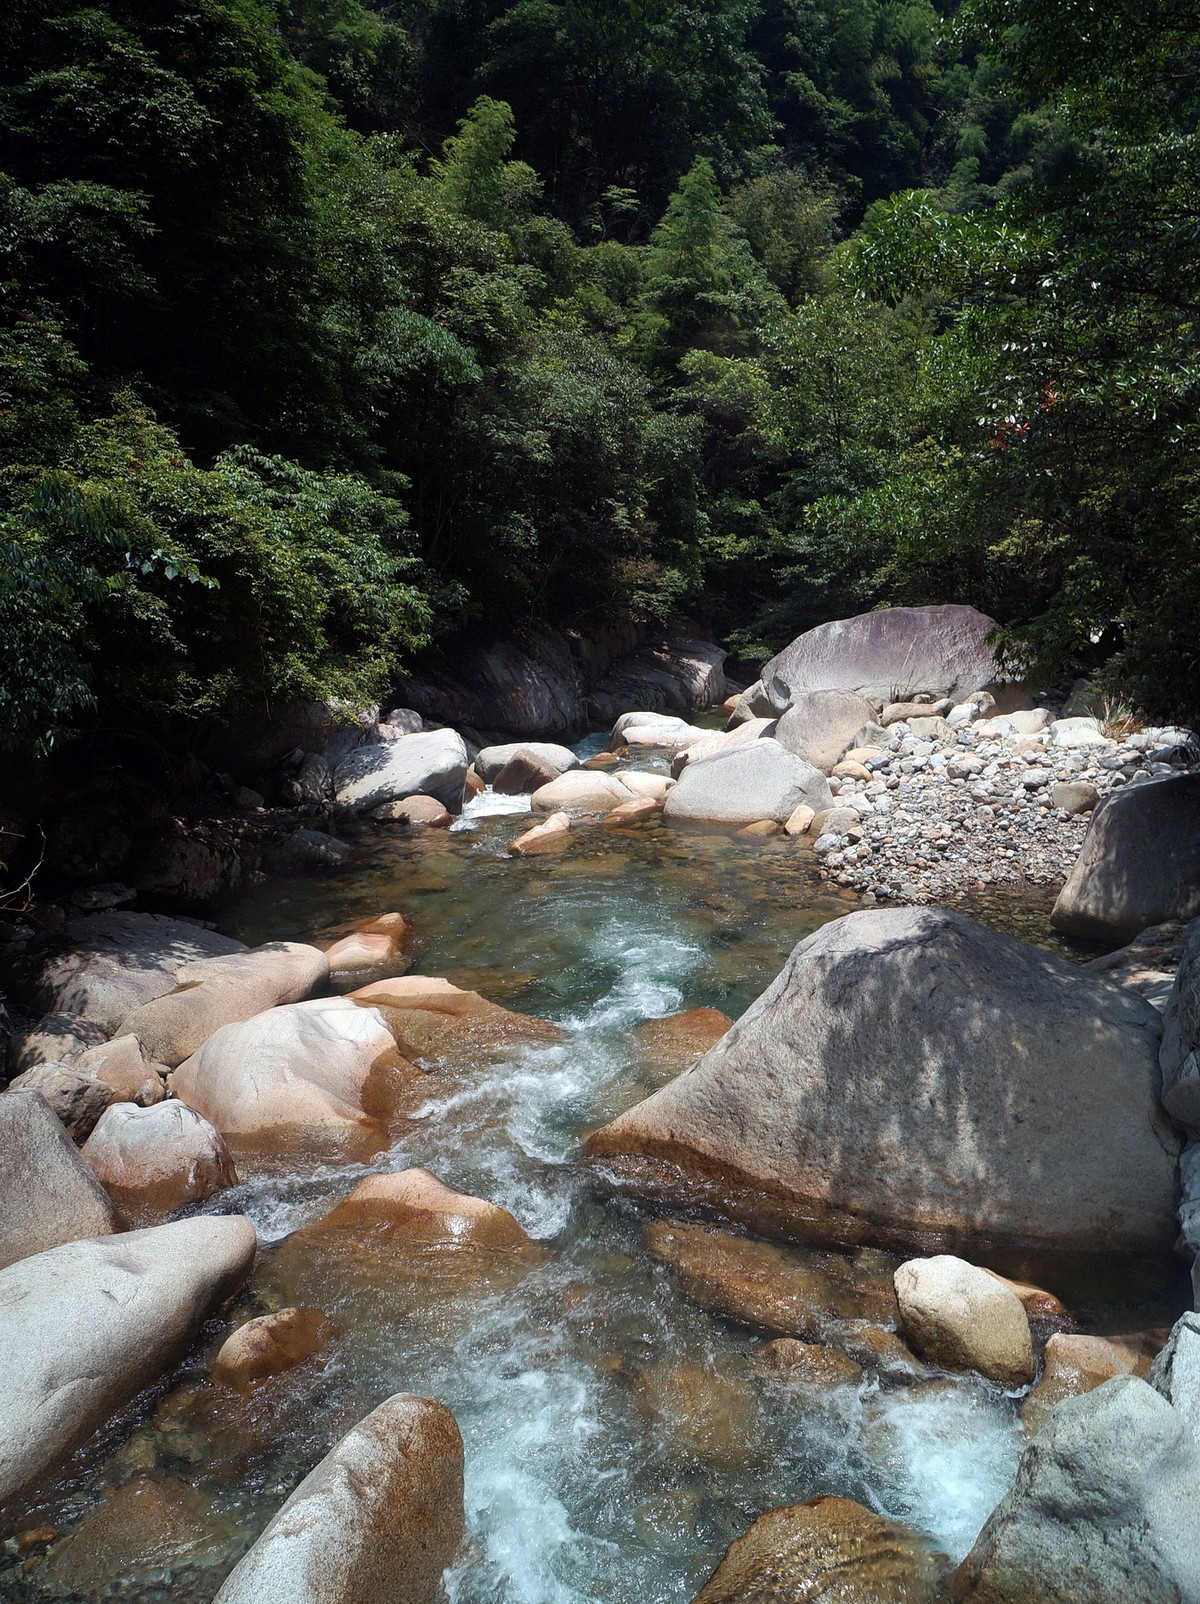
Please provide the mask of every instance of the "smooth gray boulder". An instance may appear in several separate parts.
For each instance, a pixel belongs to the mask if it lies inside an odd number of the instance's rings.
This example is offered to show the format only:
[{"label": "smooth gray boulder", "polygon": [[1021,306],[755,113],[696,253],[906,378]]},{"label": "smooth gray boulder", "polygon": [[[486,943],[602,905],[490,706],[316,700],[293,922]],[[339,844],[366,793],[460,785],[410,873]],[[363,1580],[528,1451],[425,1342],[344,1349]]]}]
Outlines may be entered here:
[{"label": "smooth gray boulder", "polygon": [[[244,951],[245,944],[190,922],[158,915],[117,910],[83,917],[69,922],[63,930],[62,948],[42,960],[29,980],[28,992],[43,1011],[81,1015],[111,1036],[132,1009],[174,988],[180,967],[204,959]],[[24,990],[18,979],[17,994]]]},{"label": "smooth gray boulder", "polygon": [[442,1574],[455,1560],[464,1540],[463,1443],[453,1414],[443,1403],[401,1392],[386,1400],[355,1426],[298,1486],[219,1590],[213,1604],[437,1604],[443,1597]]},{"label": "smooth gray boulder", "polygon": [[587,1152],[611,1184],[678,1204],[706,1203],[767,1233],[978,1258],[999,1252],[1037,1264],[1061,1254],[1170,1256],[1175,1237],[1177,1138],[1158,1105],[1159,1015],[1145,1000],[1040,949],[945,910],[902,908],[856,912],[827,924],[799,944],[773,984],[693,1068],[591,1136]]},{"label": "smooth gray boulder", "polygon": [[1169,920],[1189,920],[1200,916],[1200,772],[1146,781],[1114,791],[1095,807],[1078,857],[1050,915],[1053,927],[1070,936],[1117,945],[1131,940],[1146,927]]},{"label": "smooth gray boulder", "polygon": [[803,692],[779,719],[774,737],[782,746],[825,772],[833,768],[846,751],[860,744],[858,735],[873,725],[875,716],[874,706],[858,693],[842,690]]},{"label": "smooth gray boulder", "polygon": [[39,1092],[31,1091],[0,1094],[0,1268],[76,1239],[109,1235],[118,1229],[115,1207],[82,1158],[60,1120]]},{"label": "smooth gray boulder", "polygon": [[257,1240],[252,1224],[242,1216],[195,1218],[110,1237],[71,1242],[10,1265],[0,1273],[0,1426],[0,1508],[37,1486],[52,1468],[156,1379],[185,1352],[205,1319],[242,1285],[254,1261]]},{"label": "smooth gray boulder", "polygon": [[1177,1321],[1166,1344],[1155,1357],[1149,1373],[1149,1382],[1173,1407],[1184,1420],[1195,1439],[1200,1443],[1200,1313],[1187,1312]]},{"label": "smooth gray boulder", "polygon": [[1022,1455],[1013,1486],[990,1517],[954,1579],[953,1598],[963,1604],[1195,1604],[1200,1598],[1200,1452],[1181,1416],[1146,1381],[1124,1375],[1055,1406]]},{"label": "smooth gray boulder", "polygon": [[177,973],[175,989],[130,1012],[119,1026],[120,1034],[134,1034],[150,1058],[174,1068],[199,1049],[221,1026],[253,1016],[275,1006],[301,1001],[329,981],[329,962],[324,952],[314,946],[293,942],[273,942],[246,951],[185,965]]},{"label": "smooth gray boulder", "polygon": [[556,775],[578,767],[580,762],[570,748],[556,743],[530,741],[494,745],[483,748],[476,754],[473,761],[476,772],[486,784],[491,784],[499,773],[519,754],[533,754],[555,770]]},{"label": "smooth gray boulder", "polygon": [[817,767],[790,752],[773,737],[762,737],[745,745],[733,747],[688,763],[664,804],[664,819],[671,824],[740,825],[768,819],[783,825],[801,803],[819,812],[831,807],[834,801],[825,777]]},{"label": "smooth gray boulder", "polygon": [[419,793],[433,796],[453,812],[461,811],[466,773],[470,761],[465,742],[455,730],[446,728],[403,736],[384,745],[359,747],[347,755],[334,769],[334,786],[338,804],[363,811]]},{"label": "smooth gray boulder", "polygon": [[763,666],[761,683],[775,713],[782,713],[804,692],[835,689],[853,691],[879,704],[907,701],[924,692],[958,701],[1003,677],[987,638],[996,622],[969,606],[946,605],[911,608],[889,608],[819,625],[798,638]]}]

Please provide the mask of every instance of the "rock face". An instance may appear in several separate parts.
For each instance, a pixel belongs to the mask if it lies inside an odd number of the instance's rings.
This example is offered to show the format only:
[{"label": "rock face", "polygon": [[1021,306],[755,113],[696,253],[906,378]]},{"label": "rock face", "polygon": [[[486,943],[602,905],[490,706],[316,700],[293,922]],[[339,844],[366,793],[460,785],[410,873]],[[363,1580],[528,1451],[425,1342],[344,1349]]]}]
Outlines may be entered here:
[{"label": "rock face", "polygon": [[611,1183],[691,1205],[701,1200],[768,1232],[936,1252],[961,1245],[1041,1261],[1060,1253],[1169,1254],[1174,1240],[1176,1141],[1158,1106],[1158,1015],[1145,1001],[1038,949],[940,909],[860,911],[826,925],[798,945],[775,982],[693,1069],[591,1136],[587,1151]]},{"label": "rock face", "polygon": [[122,1022],[119,1033],[135,1035],[151,1058],[173,1069],[195,1052],[223,1025],[248,1018],[274,1006],[300,1001],[329,979],[329,959],[315,947],[293,942],[274,942],[251,950],[182,966],[176,976],[176,989],[132,1011]]},{"label": "rock face", "polygon": [[743,825],[768,818],[782,825],[802,803],[818,811],[832,807],[832,796],[823,774],[810,763],[788,751],[777,741],[769,737],[689,763],[665,801],[664,818],[671,824]]},{"label": "rock face", "polygon": [[29,1256],[77,1239],[107,1235],[119,1229],[112,1202],[84,1163],[64,1127],[41,1095],[33,1091],[0,1094],[0,1269]]},{"label": "rock face", "polygon": [[45,960],[33,980],[33,995],[45,1011],[78,1013],[109,1035],[115,1034],[122,1020],[135,1008],[174,988],[179,968],[199,960],[245,951],[244,944],[188,922],[150,914],[117,911],[86,916],[68,923],[63,934],[69,948]]},{"label": "rock face", "polygon": [[1051,919],[1055,928],[1071,936],[1117,944],[1127,942],[1148,926],[1174,919],[1192,919],[1200,915],[1200,774],[1185,774],[1148,781],[1124,789],[1102,800],[1093,812],[1080,854],[1055,904]]},{"label": "rock face", "polygon": [[469,756],[461,736],[449,728],[405,736],[384,745],[360,747],[348,754],[337,766],[333,777],[337,803],[362,812],[417,793],[434,797],[454,813],[460,811]]},{"label": "rock face", "polygon": [[440,1402],[401,1393],[388,1399],[351,1430],[299,1485],[220,1589],[213,1604],[427,1604],[439,1604],[442,1573],[455,1559],[464,1537],[462,1439],[452,1413]]},{"label": "rock face", "polygon": [[956,1574],[953,1597],[964,1604],[1080,1604],[1182,1604],[1200,1599],[1200,1531],[1196,1519],[1200,1453],[1181,1417],[1147,1382],[1124,1376],[1058,1405],[1024,1451],[1013,1486],[987,1521],[973,1549]]},{"label": "rock face", "polygon": [[217,1192],[238,1183],[235,1167],[221,1134],[199,1113],[176,1099],[143,1109],[131,1103],[114,1104],[105,1112],[84,1148],[82,1156],[128,1224],[144,1225],[156,1222],[186,1204],[201,1202]]},{"label": "rock face", "polygon": [[774,738],[784,747],[825,772],[830,771],[846,751],[859,744],[858,735],[875,721],[873,705],[855,692],[840,690],[821,690],[801,693],[778,721]]},{"label": "rock face", "polygon": [[1149,1372],[1149,1382],[1175,1409],[1185,1422],[1196,1440],[1200,1444],[1200,1314],[1188,1312],[1176,1322],[1166,1345],[1156,1357]]},{"label": "rock face", "polygon": [[832,1604],[936,1604],[947,1566],[913,1530],[869,1511],[851,1500],[828,1497],[770,1512],[760,1517],[743,1536],[731,1543],[717,1569],[692,1604],[789,1604],[825,1600]]},{"label": "rock face", "polygon": [[992,649],[985,641],[995,622],[972,608],[957,605],[886,609],[823,624],[802,635],[766,664],[761,673],[765,693],[776,713],[783,713],[802,693],[832,689],[852,691],[879,703],[892,703],[928,693],[960,700],[1001,678]]},{"label": "rock face", "polygon": [[928,1259],[908,1261],[896,1271],[894,1281],[902,1328],[913,1349],[929,1362],[943,1369],[974,1371],[1004,1387],[1023,1387],[1034,1378],[1034,1360],[1029,1320],[1017,1294],[987,1272],[952,1256],[943,1255]]},{"label": "rock face", "polygon": [[242,1285],[253,1263],[256,1246],[254,1227],[242,1216],[195,1218],[114,1237],[72,1242],[14,1264],[0,1272],[0,1367],[6,1382],[0,1393],[0,1507],[33,1486],[47,1471],[154,1380],[186,1350],[204,1320]]},{"label": "rock face", "polygon": [[176,1095],[205,1116],[233,1144],[285,1151],[316,1145],[367,1153],[384,1144],[387,1121],[416,1073],[405,1060],[379,1011],[346,998],[330,998],[283,1006],[222,1028],[176,1071],[171,1084]]},{"label": "rock face", "polygon": [[670,712],[688,712],[719,705],[727,694],[723,665],[726,652],[709,642],[690,641],[649,648],[616,664],[589,695],[587,704],[588,716],[596,723],[605,724],[631,705]]},{"label": "rock face", "polygon": [[213,1366],[212,1377],[215,1383],[231,1386],[241,1393],[249,1393],[258,1382],[292,1368],[321,1351],[330,1341],[333,1329],[331,1323],[320,1310],[308,1308],[286,1308],[248,1321],[230,1335],[219,1350]]}]

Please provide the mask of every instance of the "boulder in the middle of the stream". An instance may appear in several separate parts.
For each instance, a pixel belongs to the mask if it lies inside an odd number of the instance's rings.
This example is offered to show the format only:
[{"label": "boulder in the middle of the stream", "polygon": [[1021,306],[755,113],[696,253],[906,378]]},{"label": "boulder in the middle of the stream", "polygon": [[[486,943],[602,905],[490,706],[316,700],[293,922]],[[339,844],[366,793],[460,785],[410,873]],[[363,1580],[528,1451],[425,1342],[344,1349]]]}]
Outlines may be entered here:
[{"label": "boulder in the middle of the stream", "polygon": [[775,982],[694,1067],[593,1135],[587,1149],[601,1176],[626,1188],[678,1204],[706,1203],[769,1233],[938,1253],[966,1247],[1031,1263],[1053,1254],[1169,1255],[1175,1235],[1176,1137],[1158,1105],[1159,1016],[1143,999],[1044,951],[944,910],[906,908],[857,912],[821,928],[798,945]]}]

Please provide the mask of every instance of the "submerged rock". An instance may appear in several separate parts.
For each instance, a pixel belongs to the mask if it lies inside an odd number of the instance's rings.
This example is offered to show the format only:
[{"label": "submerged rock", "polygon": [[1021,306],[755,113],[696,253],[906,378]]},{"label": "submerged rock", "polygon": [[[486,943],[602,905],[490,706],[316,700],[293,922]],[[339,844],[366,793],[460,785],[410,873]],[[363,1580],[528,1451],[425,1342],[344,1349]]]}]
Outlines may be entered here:
[{"label": "submerged rock", "polygon": [[1051,921],[1055,928],[1071,936],[1117,944],[1130,941],[1146,927],[1176,919],[1190,920],[1200,915],[1200,772],[1146,781],[1111,794],[1095,808],[1078,858],[1054,906]]},{"label": "submerged rock", "polygon": [[388,1399],[351,1430],[299,1485],[222,1586],[213,1604],[435,1604],[442,1596],[441,1577],[458,1553],[464,1536],[462,1439],[451,1411],[439,1402],[402,1393]]},{"label": "submerged rock", "polygon": [[1200,1599],[1200,1527],[1196,1519],[1200,1453],[1182,1417],[1145,1382],[1131,1376],[1114,1379],[1083,1396],[1060,1402],[1024,1451],[1013,1486],[986,1523],[972,1551],[956,1573],[953,1597],[962,1604],[1127,1604],[1193,1604]]},{"label": "submerged rock", "polygon": [[0,1506],[33,1487],[54,1465],[174,1363],[190,1344],[203,1321],[243,1283],[255,1259],[255,1228],[242,1216],[195,1218],[111,1237],[71,1242],[0,1270],[0,1459]]},{"label": "submerged rock", "polygon": [[828,1600],[830,1604],[936,1604],[948,1566],[913,1530],[867,1510],[852,1500],[828,1497],[770,1512],[760,1517],[743,1536],[731,1543],[716,1571],[697,1595],[692,1604],[799,1604],[803,1600]]},{"label": "submerged rock", "polygon": [[[417,794],[380,804],[372,810],[371,817],[377,821],[396,824],[410,830],[448,827],[453,821],[453,814],[438,798]],[[471,784],[471,773],[469,769],[464,786],[467,791],[474,794]]]},{"label": "submerged rock", "polygon": [[404,1171],[370,1175],[360,1181],[340,1204],[319,1223],[319,1228],[360,1230],[438,1242],[452,1247],[524,1248],[532,1243],[510,1212],[486,1200],[456,1191],[425,1168],[415,1167]]},{"label": "submerged rock", "polygon": [[1042,1257],[1090,1251],[1103,1256],[1170,1255],[1175,1236],[1176,1140],[1158,1105],[1158,1014],[1141,999],[1045,952],[944,910],[898,909],[855,913],[826,925],[798,945],[778,978],[695,1067],[590,1137],[586,1152],[608,1183],[669,1201],[707,1204],[768,1233],[932,1251],[968,1246]]},{"label": "submerged rock", "polygon": [[681,1073],[713,1046],[733,1026],[733,1020],[718,1009],[704,1007],[641,1022],[634,1029],[635,1040],[656,1071],[673,1075]]},{"label": "submerged rock", "polygon": [[833,805],[826,777],[810,763],[786,750],[777,740],[766,736],[745,745],[690,762],[665,800],[664,817],[669,824],[743,825],[770,818],[782,826],[802,803],[820,811]]},{"label": "submerged rock", "polygon": [[992,1275],[960,1259],[945,1255],[905,1263],[895,1272],[895,1287],[902,1329],[917,1353],[937,1367],[952,1370],[971,1370],[1005,1387],[1025,1387],[1034,1377],[1034,1359],[1029,1321],[1017,1294]]},{"label": "submerged rock", "polygon": [[236,1329],[225,1341],[214,1360],[212,1380],[246,1394],[259,1382],[294,1367],[322,1351],[331,1339],[334,1327],[319,1309],[294,1307],[279,1310],[250,1320]]},{"label": "submerged rock", "polygon": [[238,1184],[236,1169],[222,1136],[202,1115],[176,1099],[143,1109],[130,1103],[115,1104],[104,1113],[81,1154],[128,1224],[147,1225],[188,1204],[202,1202],[219,1191]]},{"label": "submerged rock", "polygon": [[846,1353],[836,1347],[806,1342],[794,1338],[780,1337],[766,1344],[756,1358],[756,1366],[763,1372],[788,1381],[823,1387],[858,1384],[862,1377],[862,1367]]},{"label": "submerged rock", "polygon": [[391,912],[357,923],[337,936],[325,949],[331,986],[336,990],[346,991],[374,980],[402,975],[411,965],[412,930],[408,921],[398,912]]},{"label": "submerged rock", "polygon": [[523,1046],[553,1044],[563,1040],[563,1032],[553,1023],[502,1008],[473,991],[460,989],[443,978],[413,975],[373,983],[352,993],[349,1000],[362,1007],[379,1011],[405,1057],[415,1062],[462,1063],[502,1057]]},{"label": "submerged rock", "polygon": [[105,1236],[119,1229],[112,1202],[81,1157],[61,1121],[37,1091],[0,1094],[0,1268],[76,1239]]}]

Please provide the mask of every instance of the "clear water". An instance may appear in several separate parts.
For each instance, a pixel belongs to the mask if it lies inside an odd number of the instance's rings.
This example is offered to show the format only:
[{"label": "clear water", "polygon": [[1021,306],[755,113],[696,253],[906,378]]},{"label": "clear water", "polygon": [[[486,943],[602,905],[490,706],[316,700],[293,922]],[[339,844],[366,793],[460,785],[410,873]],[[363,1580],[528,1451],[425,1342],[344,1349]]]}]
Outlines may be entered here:
[{"label": "clear water", "polygon": [[[471,1548],[448,1585],[455,1604],[687,1604],[732,1539],[762,1511],[824,1493],[844,1494],[910,1522],[953,1556],[961,1556],[1011,1479],[1021,1441],[1012,1400],[982,1384],[960,1379],[887,1390],[874,1383],[819,1390],[766,1378],[753,1364],[763,1340],[693,1307],[643,1251],[637,1212],[596,1198],[576,1160],[581,1135],[648,1093],[660,1080],[631,1035],[638,1021],[705,1004],[736,1015],[766,986],[797,939],[856,904],[823,888],[796,843],[677,835],[660,828],[581,828],[562,857],[515,861],[503,849],[526,824],[520,799],[482,798],[453,831],[362,842],[353,871],[333,880],[266,883],[221,922],[246,940],[313,937],[345,920],[400,909],[417,924],[416,970],[446,976],[508,1006],[557,1020],[567,1032],[561,1045],[516,1051],[508,1060],[431,1078],[431,1095],[371,1169],[425,1165],[454,1186],[504,1204],[544,1249],[525,1272],[434,1281],[363,1257],[289,1255],[288,1234],[325,1214],[366,1169],[314,1163],[245,1174],[242,1187],[210,1206],[245,1210],[258,1226],[264,1248],[241,1312],[315,1301],[338,1322],[332,1361],[275,1379],[247,1402],[214,1391],[204,1378],[229,1320],[219,1321],[177,1375],[101,1445],[84,1450],[28,1522],[62,1534],[47,1547],[39,1538],[0,1584],[20,1600],[100,1597],[202,1604],[293,1486],[354,1420],[397,1389],[437,1396],[453,1407],[465,1439]],[[150,1559],[146,1530],[121,1501],[148,1480],[166,1504]]]}]

